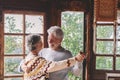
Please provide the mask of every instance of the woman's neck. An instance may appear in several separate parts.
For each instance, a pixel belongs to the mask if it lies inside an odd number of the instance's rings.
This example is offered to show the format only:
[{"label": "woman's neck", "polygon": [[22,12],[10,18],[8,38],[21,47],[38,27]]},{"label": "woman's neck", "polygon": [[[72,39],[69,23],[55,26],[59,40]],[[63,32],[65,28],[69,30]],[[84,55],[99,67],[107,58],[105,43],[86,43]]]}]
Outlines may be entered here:
[{"label": "woman's neck", "polygon": [[34,50],[32,51],[31,51],[33,55],[39,56],[38,55],[38,51]]}]

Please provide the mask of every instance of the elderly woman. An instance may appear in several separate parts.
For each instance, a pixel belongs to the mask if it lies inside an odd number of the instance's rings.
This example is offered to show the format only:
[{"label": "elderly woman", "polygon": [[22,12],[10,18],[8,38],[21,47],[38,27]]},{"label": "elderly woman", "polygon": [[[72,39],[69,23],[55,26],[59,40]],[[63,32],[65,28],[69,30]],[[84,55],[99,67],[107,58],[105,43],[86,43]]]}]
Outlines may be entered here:
[{"label": "elderly woman", "polygon": [[45,80],[49,78],[49,73],[52,72],[67,68],[71,66],[75,65],[76,62],[80,62],[83,61],[84,57],[85,59],[85,55],[83,54],[78,53],[75,57],[69,58],[65,60],[59,61],[49,61],[42,57],[38,56],[38,52],[42,49],[42,41],[40,35],[36,34],[31,34],[33,35],[29,35],[27,38],[27,45],[30,51],[30,52],[26,57],[24,61],[24,62],[21,67],[22,67],[22,70],[24,70],[24,80]]}]

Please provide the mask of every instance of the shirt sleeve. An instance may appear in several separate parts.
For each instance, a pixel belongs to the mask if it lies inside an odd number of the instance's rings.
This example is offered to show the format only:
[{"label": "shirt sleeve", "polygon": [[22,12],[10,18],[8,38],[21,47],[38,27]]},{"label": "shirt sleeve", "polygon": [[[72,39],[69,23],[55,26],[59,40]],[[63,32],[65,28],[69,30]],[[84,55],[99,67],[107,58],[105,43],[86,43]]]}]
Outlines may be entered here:
[{"label": "shirt sleeve", "polygon": [[21,67],[25,60],[23,59],[20,63],[18,67],[18,72],[23,72],[22,68]]},{"label": "shirt sleeve", "polygon": [[21,61],[18,67],[18,72],[24,72],[21,67],[23,63],[24,64],[26,62],[31,60],[31,59],[35,56],[29,53],[26,57],[26,58]]},{"label": "shirt sleeve", "polygon": [[[83,68],[83,61],[79,62],[76,62],[74,66],[72,67],[70,71],[74,76],[78,77],[82,74]],[[71,51],[70,54],[72,54]]]},{"label": "shirt sleeve", "polygon": [[71,71],[74,75],[78,77],[82,74],[83,70],[83,62],[76,62],[76,63],[72,69],[71,70]]}]

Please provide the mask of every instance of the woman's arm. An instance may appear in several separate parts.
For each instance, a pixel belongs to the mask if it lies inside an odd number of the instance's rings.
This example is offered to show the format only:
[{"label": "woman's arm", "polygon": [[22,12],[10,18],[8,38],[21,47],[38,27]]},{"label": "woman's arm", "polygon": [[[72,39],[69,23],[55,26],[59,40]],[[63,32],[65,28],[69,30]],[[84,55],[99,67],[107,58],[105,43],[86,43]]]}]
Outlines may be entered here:
[{"label": "woman's arm", "polygon": [[85,57],[82,53],[82,55],[80,54],[77,55],[77,56],[70,58],[60,61],[48,61],[45,59],[41,57],[35,57],[32,61],[31,59],[30,63],[27,64],[27,67],[30,67],[32,70],[31,69],[31,73],[34,68],[34,72],[36,68],[37,70],[38,68],[37,72],[47,73],[56,71],[61,70],[65,68],[71,67],[72,66],[76,64],[76,62],[79,62],[77,61],[82,62]]}]

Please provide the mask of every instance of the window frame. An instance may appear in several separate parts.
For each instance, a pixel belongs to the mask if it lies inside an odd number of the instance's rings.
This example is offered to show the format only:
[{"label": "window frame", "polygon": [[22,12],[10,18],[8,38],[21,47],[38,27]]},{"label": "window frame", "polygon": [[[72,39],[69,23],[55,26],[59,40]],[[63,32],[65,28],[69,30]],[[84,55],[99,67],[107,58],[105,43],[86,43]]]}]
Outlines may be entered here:
[{"label": "window frame", "polygon": [[[1,42],[2,42],[1,47],[1,56],[0,54],[1,58],[0,56],[1,60],[0,58],[0,63],[3,64],[3,65],[0,66],[1,72],[2,77],[3,75],[2,80],[4,80],[4,78],[23,78],[23,74],[18,74],[8,75],[4,75],[4,57],[6,56],[7,57],[13,57],[11,56],[15,57],[19,57],[18,56],[23,58],[24,59],[26,55],[25,52],[25,45],[24,47],[25,43],[25,36],[26,36],[31,33],[25,33],[25,15],[42,15],[43,17],[43,33],[40,33],[40,34],[43,38],[43,47],[45,47],[45,34],[46,36],[45,31],[46,31],[45,28],[46,30],[45,22],[46,24],[45,20],[46,16],[44,12],[40,12],[28,11],[17,11],[9,10],[5,10],[4,12],[3,10],[2,17],[3,15],[2,23],[1,27],[2,25],[3,27],[0,28],[1,30],[1,39],[2,37]],[[22,25],[23,29],[23,33],[18,34],[20,33],[5,33],[4,31],[4,14],[8,14],[7,13],[13,14],[11,13],[16,14],[22,14],[23,16],[23,27]],[[8,54],[4,54],[4,36],[6,35],[18,35],[19,37],[19,35],[23,37],[23,45],[22,46],[23,50],[23,54],[14,54],[12,55]]]},{"label": "window frame", "polygon": [[[116,64],[115,66],[116,61],[116,57],[120,57],[120,54],[115,54],[116,52],[116,41],[117,43],[116,34],[116,29],[119,24],[116,22],[109,22],[111,23],[107,22],[103,23],[105,22],[98,23],[100,22],[95,22],[94,25],[94,38],[93,42],[94,40],[93,45],[94,43],[93,47],[94,57],[95,59],[93,59],[94,61],[93,60],[94,64],[94,69],[95,71],[106,72],[106,71],[111,72],[116,72],[120,71],[120,70],[116,70]],[[113,29],[114,33],[113,31],[114,35],[113,39],[98,39],[97,36],[97,27],[98,25],[103,26],[107,26],[105,25],[110,26],[108,25],[113,26]],[[98,54],[96,53],[96,49],[97,41],[112,41],[113,42],[113,46],[114,50],[113,48],[113,54]],[[100,57],[104,56],[102,57],[112,57],[113,59],[113,61],[112,70],[102,69],[96,69],[96,56],[97,58],[98,56]],[[120,41],[120,39],[117,40]]]}]

